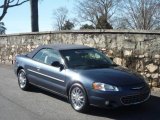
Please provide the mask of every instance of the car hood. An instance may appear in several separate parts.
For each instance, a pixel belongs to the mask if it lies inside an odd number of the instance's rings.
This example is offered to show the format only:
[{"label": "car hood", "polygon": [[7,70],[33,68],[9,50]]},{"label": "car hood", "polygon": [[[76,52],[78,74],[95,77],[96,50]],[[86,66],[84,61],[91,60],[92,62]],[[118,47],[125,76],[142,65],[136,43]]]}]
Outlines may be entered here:
[{"label": "car hood", "polygon": [[118,86],[131,85],[135,84],[144,83],[144,80],[141,75],[138,74],[132,71],[125,68],[123,68],[119,66],[117,67],[112,67],[99,69],[95,69],[81,70],[76,70],[76,72],[77,72],[84,77],[88,78],[89,79],[94,81],[95,82],[100,82],[114,85]]}]

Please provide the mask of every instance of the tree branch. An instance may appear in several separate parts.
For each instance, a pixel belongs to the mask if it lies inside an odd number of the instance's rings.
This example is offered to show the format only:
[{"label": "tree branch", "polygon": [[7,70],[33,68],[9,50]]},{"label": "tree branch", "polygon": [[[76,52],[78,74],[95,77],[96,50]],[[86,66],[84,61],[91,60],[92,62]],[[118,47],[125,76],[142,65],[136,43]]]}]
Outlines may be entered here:
[{"label": "tree branch", "polygon": [[[18,2],[14,3],[16,4],[10,5],[11,2],[12,4],[15,0],[10,1],[10,0],[7,2],[7,6],[8,8],[18,6],[23,4],[24,3],[29,1],[30,0],[25,0],[21,2],[19,2],[19,0],[16,1]],[[2,8],[6,7],[6,4],[4,4],[0,6],[0,8]],[[6,1],[8,0],[4,0]]]},{"label": "tree branch", "polygon": [[0,8],[3,9],[1,14],[0,17],[0,21],[3,19],[7,12],[8,8],[9,8],[22,5],[23,4],[26,2],[30,1],[29,0],[25,0],[21,2],[18,0],[17,1],[15,4],[10,4],[15,2],[15,0],[4,0],[4,1],[3,5],[0,5]]}]

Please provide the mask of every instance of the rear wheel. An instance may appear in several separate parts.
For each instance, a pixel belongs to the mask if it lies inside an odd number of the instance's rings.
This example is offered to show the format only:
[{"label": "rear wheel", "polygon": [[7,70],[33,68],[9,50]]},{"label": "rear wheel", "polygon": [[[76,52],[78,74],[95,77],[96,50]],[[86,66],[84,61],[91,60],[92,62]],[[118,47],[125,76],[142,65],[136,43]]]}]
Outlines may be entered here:
[{"label": "rear wheel", "polygon": [[19,70],[18,75],[18,81],[19,87],[23,90],[28,90],[30,86],[26,76],[26,73],[24,69],[20,69],[22,70]]},{"label": "rear wheel", "polygon": [[85,89],[81,86],[83,85],[78,84],[74,84],[70,89],[69,95],[70,103],[74,110],[78,111],[79,112],[86,112],[88,109],[89,108],[87,95]]}]

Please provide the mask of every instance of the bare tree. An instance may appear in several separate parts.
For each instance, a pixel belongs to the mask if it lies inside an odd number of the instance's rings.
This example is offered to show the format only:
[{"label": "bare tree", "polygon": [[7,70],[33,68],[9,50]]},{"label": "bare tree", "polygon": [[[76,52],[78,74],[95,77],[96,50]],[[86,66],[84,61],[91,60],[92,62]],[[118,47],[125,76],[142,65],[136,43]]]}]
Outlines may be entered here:
[{"label": "bare tree", "polygon": [[100,18],[105,18],[106,22],[110,22],[117,9],[117,7],[121,0],[79,0],[77,5],[77,9],[79,16],[82,20],[91,22],[95,27],[96,27],[96,26],[99,22]]},{"label": "bare tree", "polygon": [[55,10],[53,15],[56,21],[56,22],[55,26],[59,29],[57,30],[62,30],[65,23],[66,20],[67,22],[67,16],[68,12],[67,8],[63,7],[58,8],[57,10]]},{"label": "bare tree", "polygon": [[24,1],[18,0],[4,0],[3,4],[1,6],[0,4],[0,9],[2,9],[2,13],[0,15],[0,21],[3,19],[6,14],[8,10],[8,8],[9,8],[21,5],[26,2],[30,0],[22,0]]},{"label": "bare tree", "polygon": [[123,0],[122,14],[120,19],[118,19],[119,23],[118,28],[125,28],[134,29],[151,30],[160,28],[160,0]]}]

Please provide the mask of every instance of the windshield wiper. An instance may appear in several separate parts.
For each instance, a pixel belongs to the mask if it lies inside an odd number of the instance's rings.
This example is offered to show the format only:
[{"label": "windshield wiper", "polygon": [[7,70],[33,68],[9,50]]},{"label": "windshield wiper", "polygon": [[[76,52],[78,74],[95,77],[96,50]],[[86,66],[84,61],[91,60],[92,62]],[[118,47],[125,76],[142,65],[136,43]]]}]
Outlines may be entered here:
[{"label": "windshield wiper", "polygon": [[98,65],[90,65],[87,67],[94,68],[108,68],[110,66],[107,64],[100,64]]},{"label": "windshield wiper", "polygon": [[101,64],[97,65],[94,65],[90,67],[97,68],[102,68],[115,67],[119,65],[116,64]]},{"label": "windshield wiper", "polygon": [[111,64],[111,66],[115,66],[115,67],[120,65],[115,64]]},{"label": "windshield wiper", "polygon": [[92,68],[107,68],[113,66],[119,66],[115,64],[105,64],[91,65],[84,65],[78,64],[80,65],[72,65],[73,68],[81,67]]}]

